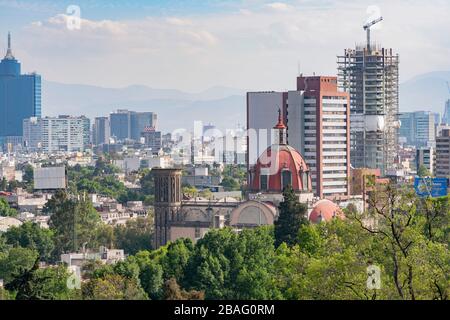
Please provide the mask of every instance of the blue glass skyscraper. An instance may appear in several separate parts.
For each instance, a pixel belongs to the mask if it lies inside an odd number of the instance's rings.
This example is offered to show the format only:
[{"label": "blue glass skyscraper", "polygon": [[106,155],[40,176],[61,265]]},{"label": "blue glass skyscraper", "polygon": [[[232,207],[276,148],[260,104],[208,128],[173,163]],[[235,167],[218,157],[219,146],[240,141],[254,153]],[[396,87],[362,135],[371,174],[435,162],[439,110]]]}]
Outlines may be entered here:
[{"label": "blue glass skyscraper", "polygon": [[11,37],[8,33],[8,46],[6,55],[0,63],[0,144],[3,144],[8,139],[12,139],[23,136],[23,120],[32,117],[41,117],[41,77],[35,73],[31,74],[21,74],[21,63],[13,57],[11,46]]}]

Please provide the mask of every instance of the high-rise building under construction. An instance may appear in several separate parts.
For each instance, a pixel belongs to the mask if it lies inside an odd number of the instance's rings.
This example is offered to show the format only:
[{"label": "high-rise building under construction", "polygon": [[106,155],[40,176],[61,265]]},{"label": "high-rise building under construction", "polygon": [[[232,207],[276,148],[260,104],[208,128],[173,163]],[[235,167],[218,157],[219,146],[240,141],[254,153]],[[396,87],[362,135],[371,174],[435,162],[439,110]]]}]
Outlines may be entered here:
[{"label": "high-rise building under construction", "polygon": [[387,170],[394,167],[397,152],[399,123],[398,119],[399,107],[399,55],[393,53],[393,49],[385,49],[370,40],[370,28],[383,19],[381,18],[363,26],[367,33],[367,45],[357,45],[355,49],[346,49],[344,55],[338,57],[338,80],[340,89],[349,92],[350,96],[351,118],[351,152],[350,156],[352,166],[356,168],[379,168],[384,175]]}]

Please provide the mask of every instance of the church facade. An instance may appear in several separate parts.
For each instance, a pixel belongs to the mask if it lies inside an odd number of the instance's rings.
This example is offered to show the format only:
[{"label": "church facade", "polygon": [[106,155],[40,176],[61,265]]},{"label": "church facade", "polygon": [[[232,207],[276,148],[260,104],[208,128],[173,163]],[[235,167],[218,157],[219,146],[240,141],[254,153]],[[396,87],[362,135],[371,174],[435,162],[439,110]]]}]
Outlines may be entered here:
[{"label": "church facade", "polygon": [[311,178],[309,168],[301,154],[297,150],[286,144],[286,127],[283,122],[280,111],[278,122],[274,127],[277,138],[274,144],[265,150],[249,173],[247,199],[243,202],[230,198],[213,201],[205,199],[183,199],[181,184],[182,169],[152,169],[155,180],[155,230],[154,247],[157,248],[177,239],[182,238],[188,238],[194,241],[201,239],[209,230],[230,227],[237,231],[247,228],[252,228],[265,225],[273,225],[278,216],[278,205],[283,199],[282,192],[286,186],[291,185],[298,196],[299,202],[307,204],[312,218],[317,222],[325,221],[337,217],[343,217],[342,212],[338,206],[330,201],[320,203],[320,208],[313,206],[316,201],[312,192]]}]

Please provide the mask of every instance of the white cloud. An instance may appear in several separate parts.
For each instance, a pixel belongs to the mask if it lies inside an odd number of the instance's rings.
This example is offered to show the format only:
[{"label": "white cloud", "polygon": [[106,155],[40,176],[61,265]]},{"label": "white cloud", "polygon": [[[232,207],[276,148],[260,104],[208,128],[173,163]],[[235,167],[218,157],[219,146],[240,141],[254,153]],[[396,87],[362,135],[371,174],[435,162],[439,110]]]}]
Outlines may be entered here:
[{"label": "white cloud", "polygon": [[[109,20],[94,21],[80,18],[80,32],[87,33],[91,33],[91,32],[104,34],[114,36],[122,35],[126,34],[127,26],[126,24]],[[63,32],[68,31],[74,31],[67,28],[71,19],[73,19],[71,16],[63,14],[59,14],[55,16],[50,18],[46,21],[42,22],[43,21],[37,22],[37,26],[43,27],[48,29],[59,30]]]},{"label": "white cloud", "polygon": [[285,3],[277,2],[273,2],[275,3],[270,3],[265,5],[265,7],[276,11],[281,11],[285,12],[288,11],[293,10],[293,7]]},{"label": "white cloud", "polygon": [[[29,25],[22,34],[23,39],[15,54],[32,70],[37,70],[48,79],[66,82],[90,83],[105,86],[120,86],[136,83],[189,90],[199,90],[215,85],[222,85],[257,90],[294,88],[298,62],[300,61],[303,73],[336,74],[336,55],[360,42],[365,41],[365,33],[362,27],[368,17],[366,10],[373,2],[366,0],[353,4],[340,0],[299,0],[288,5],[274,1],[269,8],[262,3],[258,6],[237,8],[235,13],[162,17],[150,17],[145,19],[117,21],[108,20],[96,21],[83,19],[81,30],[71,31],[65,28],[66,16],[60,15]],[[387,48],[393,47],[401,56],[401,76],[403,80],[422,72],[450,69],[450,52],[448,15],[450,4],[446,1],[435,0],[428,3],[416,0],[406,2],[382,0],[377,3],[385,20],[380,29],[373,32],[373,39],[381,42]]]},{"label": "white cloud", "polygon": [[170,24],[178,26],[192,26],[193,24],[193,22],[191,20],[187,19],[183,19],[175,17],[171,17],[166,19],[166,21]]}]

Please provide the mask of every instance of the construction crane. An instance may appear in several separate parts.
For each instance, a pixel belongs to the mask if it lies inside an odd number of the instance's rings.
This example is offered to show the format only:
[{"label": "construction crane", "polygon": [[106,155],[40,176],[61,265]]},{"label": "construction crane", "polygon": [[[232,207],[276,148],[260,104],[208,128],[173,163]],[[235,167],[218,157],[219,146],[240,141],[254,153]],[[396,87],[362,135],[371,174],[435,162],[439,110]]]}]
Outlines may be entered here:
[{"label": "construction crane", "polygon": [[382,21],[383,21],[383,17],[381,17],[377,19],[370,22],[363,26],[364,29],[367,33],[367,49],[369,53],[371,51],[370,48],[371,45],[370,44],[371,39],[370,36],[370,28],[377,24],[378,23]]}]

